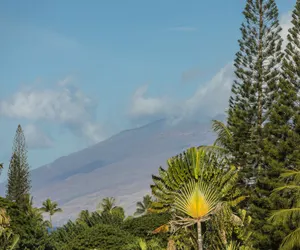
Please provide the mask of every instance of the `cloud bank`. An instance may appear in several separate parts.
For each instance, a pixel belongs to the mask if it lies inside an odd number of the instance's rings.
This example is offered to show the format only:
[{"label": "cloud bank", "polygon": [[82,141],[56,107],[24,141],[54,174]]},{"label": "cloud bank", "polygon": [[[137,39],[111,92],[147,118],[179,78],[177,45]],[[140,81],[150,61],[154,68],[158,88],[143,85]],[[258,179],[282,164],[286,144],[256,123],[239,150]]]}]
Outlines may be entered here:
[{"label": "cloud bank", "polygon": [[[99,123],[96,122],[95,112],[97,107],[97,103],[86,95],[76,87],[69,85],[70,77],[67,78],[59,82],[55,88],[41,89],[43,90],[31,89],[21,90],[10,97],[0,102],[0,115],[3,116],[14,119],[25,119],[33,123],[41,121],[45,121],[67,127],[69,129],[75,134],[93,143],[98,142],[103,139],[102,129]],[[28,135],[33,135],[34,126],[33,128],[32,126],[27,128]],[[41,140],[47,141],[46,145],[49,145],[49,141],[42,137]],[[32,143],[35,144],[36,138],[34,138]]]}]

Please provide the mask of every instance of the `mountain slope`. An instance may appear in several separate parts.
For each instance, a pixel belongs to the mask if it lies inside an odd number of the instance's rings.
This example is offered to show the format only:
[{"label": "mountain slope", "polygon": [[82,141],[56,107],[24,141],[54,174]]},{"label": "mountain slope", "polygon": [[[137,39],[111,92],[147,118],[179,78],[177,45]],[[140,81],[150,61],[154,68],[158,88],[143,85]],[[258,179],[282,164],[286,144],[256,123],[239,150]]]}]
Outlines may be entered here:
[{"label": "mountain slope", "polygon": [[95,210],[98,203],[106,196],[114,196],[125,209],[128,214],[132,214],[135,209],[135,205],[137,201],[142,199],[143,195],[150,191],[151,175],[156,174],[159,166],[164,166],[167,159],[181,152],[188,147],[213,143],[214,136],[210,130],[210,122],[183,122],[172,125],[165,120],[159,120],[140,128],[124,131],[108,139],[93,146],[67,156],[62,157],[47,165],[34,170],[31,173],[32,178],[33,194],[36,204],[40,205],[43,200],[50,198],[58,202],[65,212],[55,215],[54,222],[58,225],[76,217],[80,211],[84,209]]}]

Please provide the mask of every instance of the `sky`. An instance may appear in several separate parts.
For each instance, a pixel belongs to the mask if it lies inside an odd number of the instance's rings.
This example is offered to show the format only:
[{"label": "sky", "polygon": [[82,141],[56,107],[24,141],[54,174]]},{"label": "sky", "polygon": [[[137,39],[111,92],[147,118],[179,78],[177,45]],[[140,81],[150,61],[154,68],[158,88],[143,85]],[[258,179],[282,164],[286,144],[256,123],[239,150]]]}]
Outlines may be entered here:
[{"label": "sky", "polygon": [[[100,1],[59,0],[43,1],[36,0],[18,1],[2,0],[0,4],[0,69],[0,161],[8,165],[14,136],[18,123],[23,127],[28,147],[28,160],[32,169],[51,162],[57,158],[97,143],[122,130],[136,127],[161,118],[177,119],[182,120],[213,116],[224,112],[227,106],[234,74],[232,64],[235,54],[238,50],[239,29],[243,19],[242,13],[246,0],[185,1],[161,0],[144,1],[136,0],[118,1],[114,0]],[[277,0],[284,37],[290,25],[290,13],[296,0]]]}]

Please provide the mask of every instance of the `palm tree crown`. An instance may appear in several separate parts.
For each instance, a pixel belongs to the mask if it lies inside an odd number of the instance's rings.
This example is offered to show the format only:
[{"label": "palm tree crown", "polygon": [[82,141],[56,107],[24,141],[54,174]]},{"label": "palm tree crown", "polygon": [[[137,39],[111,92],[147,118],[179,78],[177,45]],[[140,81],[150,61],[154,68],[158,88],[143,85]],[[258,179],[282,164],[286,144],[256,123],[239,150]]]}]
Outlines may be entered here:
[{"label": "palm tree crown", "polygon": [[146,214],[149,212],[149,207],[150,209],[153,201],[151,196],[149,195],[147,195],[143,197],[143,202],[137,202],[136,206],[137,206],[136,212],[133,214],[136,216]]},{"label": "palm tree crown", "polygon": [[51,226],[52,228],[52,216],[56,213],[58,212],[62,212],[62,209],[60,208],[58,208],[58,203],[56,202],[52,202],[51,199],[48,198],[47,200],[42,203],[43,207],[40,208],[40,211],[47,213],[49,213],[49,218]]}]

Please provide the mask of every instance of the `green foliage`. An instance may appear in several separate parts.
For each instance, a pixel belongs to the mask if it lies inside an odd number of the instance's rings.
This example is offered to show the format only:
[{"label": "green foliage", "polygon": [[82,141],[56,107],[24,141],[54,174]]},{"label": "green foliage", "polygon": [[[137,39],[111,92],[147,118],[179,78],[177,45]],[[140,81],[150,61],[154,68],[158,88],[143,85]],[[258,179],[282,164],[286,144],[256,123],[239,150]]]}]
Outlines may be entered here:
[{"label": "green foliage", "polygon": [[69,220],[66,224],[52,232],[50,236],[51,247],[48,249],[68,249],[68,247],[74,240],[77,235],[84,234],[84,233],[89,227],[86,225],[79,223],[75,223]]},{"label": "green foliage", "polygon": [[157,239],[153,239],[149,241],[147,241],[141,238],[137,238],[136,241],[128,245],[126,249],[131,250],[133,249],[138,250],[161,250],[163,249],[160,244],[160,243]]},{"label": "green foliage", "polygon": [[17,244],[16,249],[24,250],[29,249],[36,249],[38,250],[43,249],[47,246],[49,242],[48,235],[46,228],[43,224],[41,218],[33,215],[24,211],[19,206],[19,205],[14,202],[12,202],[7,199],[0,197],[0,207],[5,208],[7,212],[11,219],[10,227],[13,233],[19,235],[20,238]]},{"label": "green foliage", "polygon": [[154,214],[149,214],[138,217],[125,221],[121,227],[121,229],[126,231],[133,235],[143,239],[150,240],[154,238],[160,238],[164,240],[166,242],[167,238],[169,234],[168,233],[153,235],[153,231],[162,225],[168,223],[171,218],[171,215],[167,213],[152,213]]},{"label": "green foliage", "polygon": [[281,245],[280,249],[287,250],[291,250],[300,248],[300,240],[299,242],[300,236],[300,170],[290,170],[282,174],[281,177],[288,180],[288,184],[278,188],[274,190],[273,194],[281,193],[284,191],[288,191],[292,192],[294,200],[293,199],[294,203],[292,207],[287,209],[281,209],[277,211],[273,212],[272,217],[271,215],[270,220],[274,222],[277,227],[278,224],[291,225],[293,226],[293,230],[285,237]]},{"label": "green foliage", "polygon": [[13,233],[13,232],[10,227],[10,218],[6,212],[6,210],[2,208],[0,210],[0,247],[3,249],[8,249],[10,250],[15,249],[17,242],[18,244],[19,239],[19,235]]},{"label": "green foliage", "polygon": [[8,171],[7,197],[7,198],[20,204],[25,201],[23,199],[25,195],[29,194],[30,188],[31,188],[30,183],[29,165],[27,161],[27,149],[24,134],[22,129],[20,125],[19,125],[16,132],[13,145],[13,152]]},{"label": "green foliage", "polygon": [[241,26],[242,37],[239,41],[240,51],[236,54],[235,65],[236,80],[233,85],[228,114],[229,115],[226,129],[230,131],[233,140],[222,140],[227,134],[219,133],[221,143],[232,156],[233,163],[240,165],[242,169],[239,180],[239,185],[244,195],[249,195],[250,199],[243,203],[241,207],[247,209],[252,219],[252,239],[254,247],[261,249],[277,249],[284,236],[290,229],[290,225],[275,226],[267,221],[270,211],[291,206],[291,201],[287,193],[271,195],[272,190],[281,185],[279,178],[282,171],[299,164],[300,155],[299,150],[300,141],[299,130],[300,126],[299,109],[299,101],[297,95],[299,91],[299,23],[299,1],[293,16],[293,27],[289,32],[289,43],[284,55],[281,50],[282,39],[279,34],[280,30],[278,19],[278,10],[274,0],[248,0],[244,11],[245,21]]},{"label": "green foliage", "polygon": [[249,184],[249,179],[253,181],[256,174],[253,170],[262,165],[262,142],[263,138],[262,129],[263,124],[268,118],[270,106],[273,100],[273,96],[276,89],[279,76],[279,68],[282,56],[281,48],[282,40],[279,33],[281,29],[279,26],[278,15],[278,10],[274,0],[247,0],[245,8],[243,12],[245,19],[241,27],[242,38],[239,41],[240,50],[237,52],[234,65],[236,78],[232,87],[232,94],[229,101],[228,120],[228,125],[233,137],[232,144],[230,147],[231,153],[234,155],[235,163],[243,167],[243,178],[244,184]]},{"label": "green foliage", "polygon": [[173,192],[178,192],[183,185],[192,179],[197,180],[198,178],[201,182],[208,183],[216,188],[216,191],[220,196],[223,205],[221,210],[219,209],[215,220],[211,220],[207,222],[203,229],[205,234],[208,228],[214,235],[225,234],[225,239],[228,237],[225,233],[231,231],[227,228],[234,225],[231,220],[232,215],[237,210],[236,206],[246,198],[241,196],[239,191],[236,187],[238,176],[238,169],[231,165],[226,158],[221,158],[217,155],[202,148],[198,149],[194,148],[187,149],[187,151],[168,160],[168,167],[166,170],[162,168],[159,169],[159,176],[153,176],[153,180],[155,184],[151,186],[153,195],[157,198],[157,202],[153,202],[152,209],[154,211],[168,211],[173,213],[172,207],[175,197]]},{"label": "green foliage", "polygon": [[62,243],[62,245],[55,249],[65,249],[82,250],[91,249],[106,250],[108,249],[113,250],[117,250],[128,249],[128,245],[132,244],[132,242],[136,241],[136,238],[123,230],[122,230],[117,227],[110,225],[99,224],[91,228],[87,228],[84,230],[78,232],[73,239],[66,244]]},{"label": "green foliage", "polygon": [[265,166],[258,173],[255,195],[251,201],[250,210],[253,218],[254,244],[257,248],[261,249],[278,248],[286,234],[289,234],[294,226],[292,222],[280,225],[272,225],[267,221],[270,211],[281,209],[287,209],[291,207],[293,203],[290,192],[274,193],[271,195],[272,190],[284,185],[283,181],[279,177],[282,172],[295,167],[299,165],[300,155],[300,132],[299,99],[298,95],[299,91],[299,52],[296,48],[299,46],[300,10],[300,3],[298,0],[293,15],[293,27],[289,31],[288,40],[289,42],[286,48],[282,64],[282,73],[277,85],[277,91],[273,96],[274,100],[269,110],[269,118],[264,127],[264,131],[263,153]]}]

